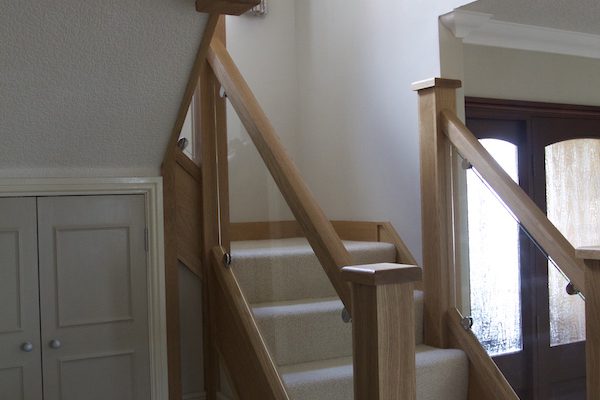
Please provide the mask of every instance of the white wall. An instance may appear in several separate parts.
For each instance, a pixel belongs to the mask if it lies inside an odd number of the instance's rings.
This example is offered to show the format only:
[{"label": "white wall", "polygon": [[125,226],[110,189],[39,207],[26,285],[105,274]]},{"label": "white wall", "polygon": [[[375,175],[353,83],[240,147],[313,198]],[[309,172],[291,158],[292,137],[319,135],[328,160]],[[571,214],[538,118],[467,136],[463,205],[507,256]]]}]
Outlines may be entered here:
[{"label": "white wall", "polygon": [[31,0],[9,1],[0,2],[0,177],[40,176],[111,176],[158,175],[161,162],[206,21],[206,16],[195,11],[193,0],[109,0],[99,1],[57,0],[43,3]]},{"label": "white wall", "polygon": [[[467,2],[459,0],[398,1],[386,0],[330,0],[325,2],[313,0],[295,0],[291,9],[287,1],[269,1],[273,11],[262,20],[245,17],[228,21],[228,46],[270,116],[278,117],[283,111],[267,104],[273,101],[282,106],[295,93],[297,98],[284,106],[293,108],[296,126],[293,138],[289,136],[290,129],[280,133],[310,187],[328,216],[333,219],[391,220],[416,256],[421,257],[417,95],[411,91],[411,82],[440,75],[438,20],[439,16]],[[260,72],[255,63],[269,63],[271,59],[291,61],[286,74],[279,70],[290,85],[279,93],[281,98],[263,91],[273,89],[273,85],[258,76]],[[287,20],[281,32],[273,30],[269,39],[255,33],[273,25],[279,3],[285,3]],[[242,55],[240,48],[252,47],[256,50]],[[252,61],[244,69],[245,57]],[[295,37],[295,45],[290,44],[290,37]]]},{"label": "white wall", "polygon": [[464,78],[465,94],[469,96],[562,103],[600,106],[600,92],[598,88],[600,84],[600,60],[587,58],[538,52],[470,45],[464,45]]}]

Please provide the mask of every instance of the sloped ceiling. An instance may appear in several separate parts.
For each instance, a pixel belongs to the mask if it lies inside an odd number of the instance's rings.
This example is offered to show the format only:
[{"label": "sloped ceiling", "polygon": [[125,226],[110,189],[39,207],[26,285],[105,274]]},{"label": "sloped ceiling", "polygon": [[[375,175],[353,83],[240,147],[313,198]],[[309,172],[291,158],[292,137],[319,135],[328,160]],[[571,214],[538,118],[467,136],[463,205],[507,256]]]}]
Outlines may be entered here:
[{"label": "sloped ceiling", "polygon": [[492,14],[496,20],[558,29],[575,32],[579,32],[600,35],[600,1],[596,0],[520,0],[479,0],[462,7],[460,9]]},{"label": "sloped ceiling", "polygon": [[157,175],[164,151],[203,31],[207,16],[195,12],[193,0],[100,0],[92,1],[70,0],[37,1],[25,0],[0,0],[0,176],[110,176]]}]

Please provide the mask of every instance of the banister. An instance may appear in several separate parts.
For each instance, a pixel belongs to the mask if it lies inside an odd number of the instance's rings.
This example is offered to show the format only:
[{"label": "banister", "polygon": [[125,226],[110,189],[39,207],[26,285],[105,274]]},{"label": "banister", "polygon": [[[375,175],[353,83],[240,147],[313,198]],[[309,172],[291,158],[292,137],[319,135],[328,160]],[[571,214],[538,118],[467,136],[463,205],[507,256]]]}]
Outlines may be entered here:
[{"label": "banister", "polygon": [[487,151],[470,131],[453,112],[445,110],[441,112],[440,123],[444,132],[451,143],[463,157],[468,160],[507,206],[525,228],[556,263],[578,289],[585,293],[584,276],[585,267],[583,262],[576,257],[575,249],[520,186],[516,183],[512,179]]},{"label": "banister", "polygon": [[211,42],[207,58],[218,80],[224,89],[229,99],[290,208],[301,226],[316,255],[346,308],[351,312],[350,287],[341,279],[340,268],[352,264],[351,258],[332,225],[326,217],[302,178],[298,169],[284,148],[274,128],[266,115],[226,49],[217,38]]}]

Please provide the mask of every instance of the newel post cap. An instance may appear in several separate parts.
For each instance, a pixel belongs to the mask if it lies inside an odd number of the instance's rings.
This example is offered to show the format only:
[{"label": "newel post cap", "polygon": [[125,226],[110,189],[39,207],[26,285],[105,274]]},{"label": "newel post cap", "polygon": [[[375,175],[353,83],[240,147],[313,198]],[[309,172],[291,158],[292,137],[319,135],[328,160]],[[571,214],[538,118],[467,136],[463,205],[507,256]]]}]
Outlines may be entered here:
[{"label": "newel post cap", "polygon": [[374,286],[389,284],[396,284],[409,283],[421,281],[422,277],[422,270],[419,266],[391,263],[381,263],[377,264],[373,264],[350,266],[342,268],[342,278],[347,281],[358,284]]},{"label": "newel post cap", "polygon": [[462,87],[462,82],[459,80],[443,78],[437,77],[415,82],[411,86],[413,91],[418,91],[431,88],[438,88],[457,89]]}]

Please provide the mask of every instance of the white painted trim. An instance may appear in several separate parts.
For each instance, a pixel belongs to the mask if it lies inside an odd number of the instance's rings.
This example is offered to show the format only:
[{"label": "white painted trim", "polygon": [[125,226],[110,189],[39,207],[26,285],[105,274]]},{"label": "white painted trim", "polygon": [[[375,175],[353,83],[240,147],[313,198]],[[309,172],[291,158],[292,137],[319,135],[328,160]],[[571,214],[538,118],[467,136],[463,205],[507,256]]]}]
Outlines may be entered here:
[{"label": "white painted trim", "polygon": [[164,242],[163,197],[162,178],[58,178],[24,179],[4,178],[0,179],[0,197],[19,197],[77,195],[134,194],[144,194],[146,204],[146,220],[149,238],[148,261],[148,299],[151,387],[151,400],[168,400],[168,376],[166,324]]},{"label": "white painted trim", "polygon": [[441,17],[442,22],[457,38],[462,39],[464,44],[471,44],[551,53],[600,59],[600,35],[589,34],[562,30],[551,28],[494,20],[491,14],[460,10],[456,10]]}]

